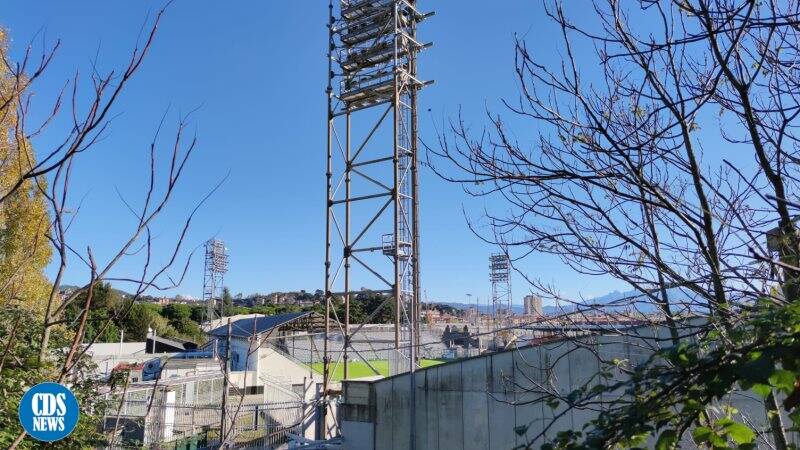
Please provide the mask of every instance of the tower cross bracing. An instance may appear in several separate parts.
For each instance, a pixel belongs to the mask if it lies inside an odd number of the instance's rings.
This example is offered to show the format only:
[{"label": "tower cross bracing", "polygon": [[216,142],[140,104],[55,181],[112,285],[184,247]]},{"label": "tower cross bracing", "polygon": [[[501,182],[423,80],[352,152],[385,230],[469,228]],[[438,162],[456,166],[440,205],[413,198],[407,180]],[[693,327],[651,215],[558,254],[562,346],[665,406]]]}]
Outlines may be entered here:
[{"label": "tower cross bracing", "polygon": [[[417,54],[432,44],[422,44],[417,37],[417,25],[431,15],[419,13],[415,0],[341,0],[329,5],[328,120],[325,285],[326,314],[335,318],[341,325],[327,325],[324,353],[324,390],[328,389],[332,365],[343,365],[343,375],[348,378],[348,362],[354,359],[367,360],[351,344],[352,337],[380,313],[390,309],[393,313],[394,351],[389,361],[392,373],[413,370],[417,359],[416,347],[419,343],[419,164],[417,152],[417,92],[431,82],[421,81],[417,75]],[[383,296],[379,309],[359,323],[353,321],[349,311],[362,293]],[[327,343],[332,339],[344,341],[341,351],[334,351]],[[343,303],[344,317],[336,317],[336,305]]]}]

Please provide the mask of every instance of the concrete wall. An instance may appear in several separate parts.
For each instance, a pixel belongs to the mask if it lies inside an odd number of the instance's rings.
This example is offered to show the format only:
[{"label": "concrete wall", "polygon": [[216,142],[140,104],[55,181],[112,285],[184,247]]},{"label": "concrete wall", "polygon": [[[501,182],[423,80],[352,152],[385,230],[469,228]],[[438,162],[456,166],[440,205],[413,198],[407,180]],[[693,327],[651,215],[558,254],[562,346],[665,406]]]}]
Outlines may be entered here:
[{"label": "concrete wall", "polygon": [[312,379],[316,381],[322,382],[322,376],[312,370],[309,366],[294,360],[278,351],[268,346],[264,346],[259,349],[258,354],[257,369],[260,376],[275,382],[279,382],[288,385],[301,384],[307,379]]},{"label": "concrete wall", "polygon": [[[231,340],[231,370],[235,372],[248,370],[255,372],[262,378],[267,378],[274,382],[281,383],[287,386],[303,383],[303,379],[310,378],[321,381],[322,376],[311,370],[309,366],[274,348],[268,344],[264,344],[254,352],[251,352],[251,344],[247,339],[235,338]],[[224,343],[222,341],[220,353],[224,354]]]},{"label": "concrete wall", "polygon": [[[523,444],[549,426],[546,436],[552,437],[559,431],[569,429],[578,430],[596,415],[591,411],[573,409],[567,412],[564,404],[555,409],[535,400],[542,386],[549,386],[565,394],[587,383],[598,372],[599,364],[592,351],[598,351],[607,361],[614,358],[627,359],[633,364],[644,361],[658,345],[656,340],[603,336],[584,339],[589,348],[580,347],[571,342],[557,342],[457,361],[417,371],[413,377],[416,401],[415,437],[417,449],[442,450],[469,449],[473,450],[508,449]],[[376,381],[344,381],[344,404],[341,412],[342,433],[348,449],[364,450],[373,449],[400,450],[410,448],[410,406],[411,376],[407,374]],[[766,421],[764,411],[758,401],[748,395],[738,395],[732,403],[753,422],[762,424]],[[662,329],[643,329],[640,334],[648,333],[654,337],[667,338],[666,331]],[[528,426],[528,433],[521,435],[515,432],[515,427]],[[534,449],[543,444],[540,440],[534,443]]]},{"label": "concrete wall", "polygon": [[[246,339],[235,337],[231,339],[230,370],[233,371],[242,371],[246,370],[253,371],[257,370],[258,359],[256,352],[250,353],[251,347],[252,349],[250,342]],[[219,343],[220,347],[219,354],[225,356],[225,342],[224,340]]]}]

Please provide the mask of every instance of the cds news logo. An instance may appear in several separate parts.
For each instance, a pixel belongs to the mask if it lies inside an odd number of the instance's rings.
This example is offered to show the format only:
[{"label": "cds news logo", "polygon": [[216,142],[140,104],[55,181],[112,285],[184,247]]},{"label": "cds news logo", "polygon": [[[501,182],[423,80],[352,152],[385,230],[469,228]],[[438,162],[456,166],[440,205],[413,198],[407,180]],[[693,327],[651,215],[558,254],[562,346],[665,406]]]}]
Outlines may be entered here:
[{"label": "cds news logo", "polygon": [[18,409],[20,422],[26,432],[32,437],[40,441],[53,442],[67,437],[74,429],[77,424],[79,416],[79,409],[77,401],[73,393],[66,387],[57,383],[48,382],[35,385],[24,394]]}]

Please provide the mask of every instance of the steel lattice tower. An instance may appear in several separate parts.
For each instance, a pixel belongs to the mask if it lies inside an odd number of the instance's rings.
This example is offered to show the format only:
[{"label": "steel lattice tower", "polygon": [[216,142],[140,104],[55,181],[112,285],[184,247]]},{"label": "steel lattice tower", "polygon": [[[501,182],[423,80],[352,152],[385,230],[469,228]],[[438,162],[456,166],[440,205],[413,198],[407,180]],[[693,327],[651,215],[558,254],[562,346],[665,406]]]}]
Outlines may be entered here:
[{"label": "steel lattice tower", "polygon": [[489,279],[491,283],[492,299],[492,312],[494,317],[497,322],[501,323],[512,315],[512,296],[510,274],[510,261],[508,255],[504,254],[492,254],[489,259]]},{"label": "steel lattice tower", "polygon": [[[326,314],[335,313],[334,302],[344,302],[344,317],[336,317],[342,326],[333,331],[327,324],[324,354],[325,389],[327,393],[331,364],[343,362],[344,376],[348,377],[348,359],[354,356],[364,358],[352,348],[351,339],[364,323],[351,323],[350,307],[359,292],[366,291],[385,297],[379,309],[363,322],[368,323],[384,308],[394,307],[394,365],[402,371],[414,369],[415,347],[419,341],[419,251],[417,117],[417,91],[429,83],[417,79],[417,53],[431,44],[421,44],[417,39],[417,24],[431,15],[418,12],[415,0],[339,0],[337,9],[329,2],[329,30],[327,178],[325,284]],[[343,347],[334,360],[328,341],[336,337],[343,336]]]},{"label": "steel lattice tower", "polygon": [[206,315],[206,320],[213,320],[222,316],[223,312],[222,295],[224,276],[228,269],[228,251],[223,241],[216,239],[210,239],[205,243],[204,276],[203,300],[207,306]]}]

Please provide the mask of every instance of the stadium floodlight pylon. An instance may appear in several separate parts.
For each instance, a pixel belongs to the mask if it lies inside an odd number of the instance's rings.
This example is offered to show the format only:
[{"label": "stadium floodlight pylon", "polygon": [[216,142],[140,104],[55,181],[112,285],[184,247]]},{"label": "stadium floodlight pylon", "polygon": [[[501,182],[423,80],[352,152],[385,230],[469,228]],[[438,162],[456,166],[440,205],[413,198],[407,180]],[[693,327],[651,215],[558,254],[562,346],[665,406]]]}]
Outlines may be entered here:
[{"label": "stadium floodlight pylon", "polygon": [[[351,344],[352,336],[384,309],[394,307],[394,329],[395,372],[413,370],[419,336],[419,225],[418,209],[419,165],[417,151],[417,92],[431,82],[420,81],[417,76],[417,55],[432,44],[421,44],[416,37],[418,24],[434,13],[421,14],[414,0],[340,0],[335,7],[332,0],[329,7],[327,171],[325,286],[326,314],[334,317],[336,302],[343,302],[344,317],[335,317],[339,325],[326,325],[324,353],[324,392],[328,392],[332,364],[343,364],[344,377],[348,376],[348,360],[354,357],[365,359]],[[350,311],[358,293],[365,292],[386,297],[377,312],[360,323],[352,323]],[[328,343],[333,339],[342,342],[342,348],[335,350]]]},{"label": "stadium floodlight pylon", "polygon": [[222,240],[216,239],[211,239],[205,242],[203,302],[206,304],[206,321],[212,321],[223,316],[224,305],[222,303],[222,295],[224,280],[224,276],[228,269],[228,250]]},{"label": "stadium floodlight pylon", "polygon": [[489,262],[489,279],[491,284],[492,306],[492,313],[496,327],[501,326],[509,325],[510,318],[513,314],[512,307],[512,296],[510,271],[511,265],[510,260],[508,255],[504,253],[499,253],[490,255]]}]

